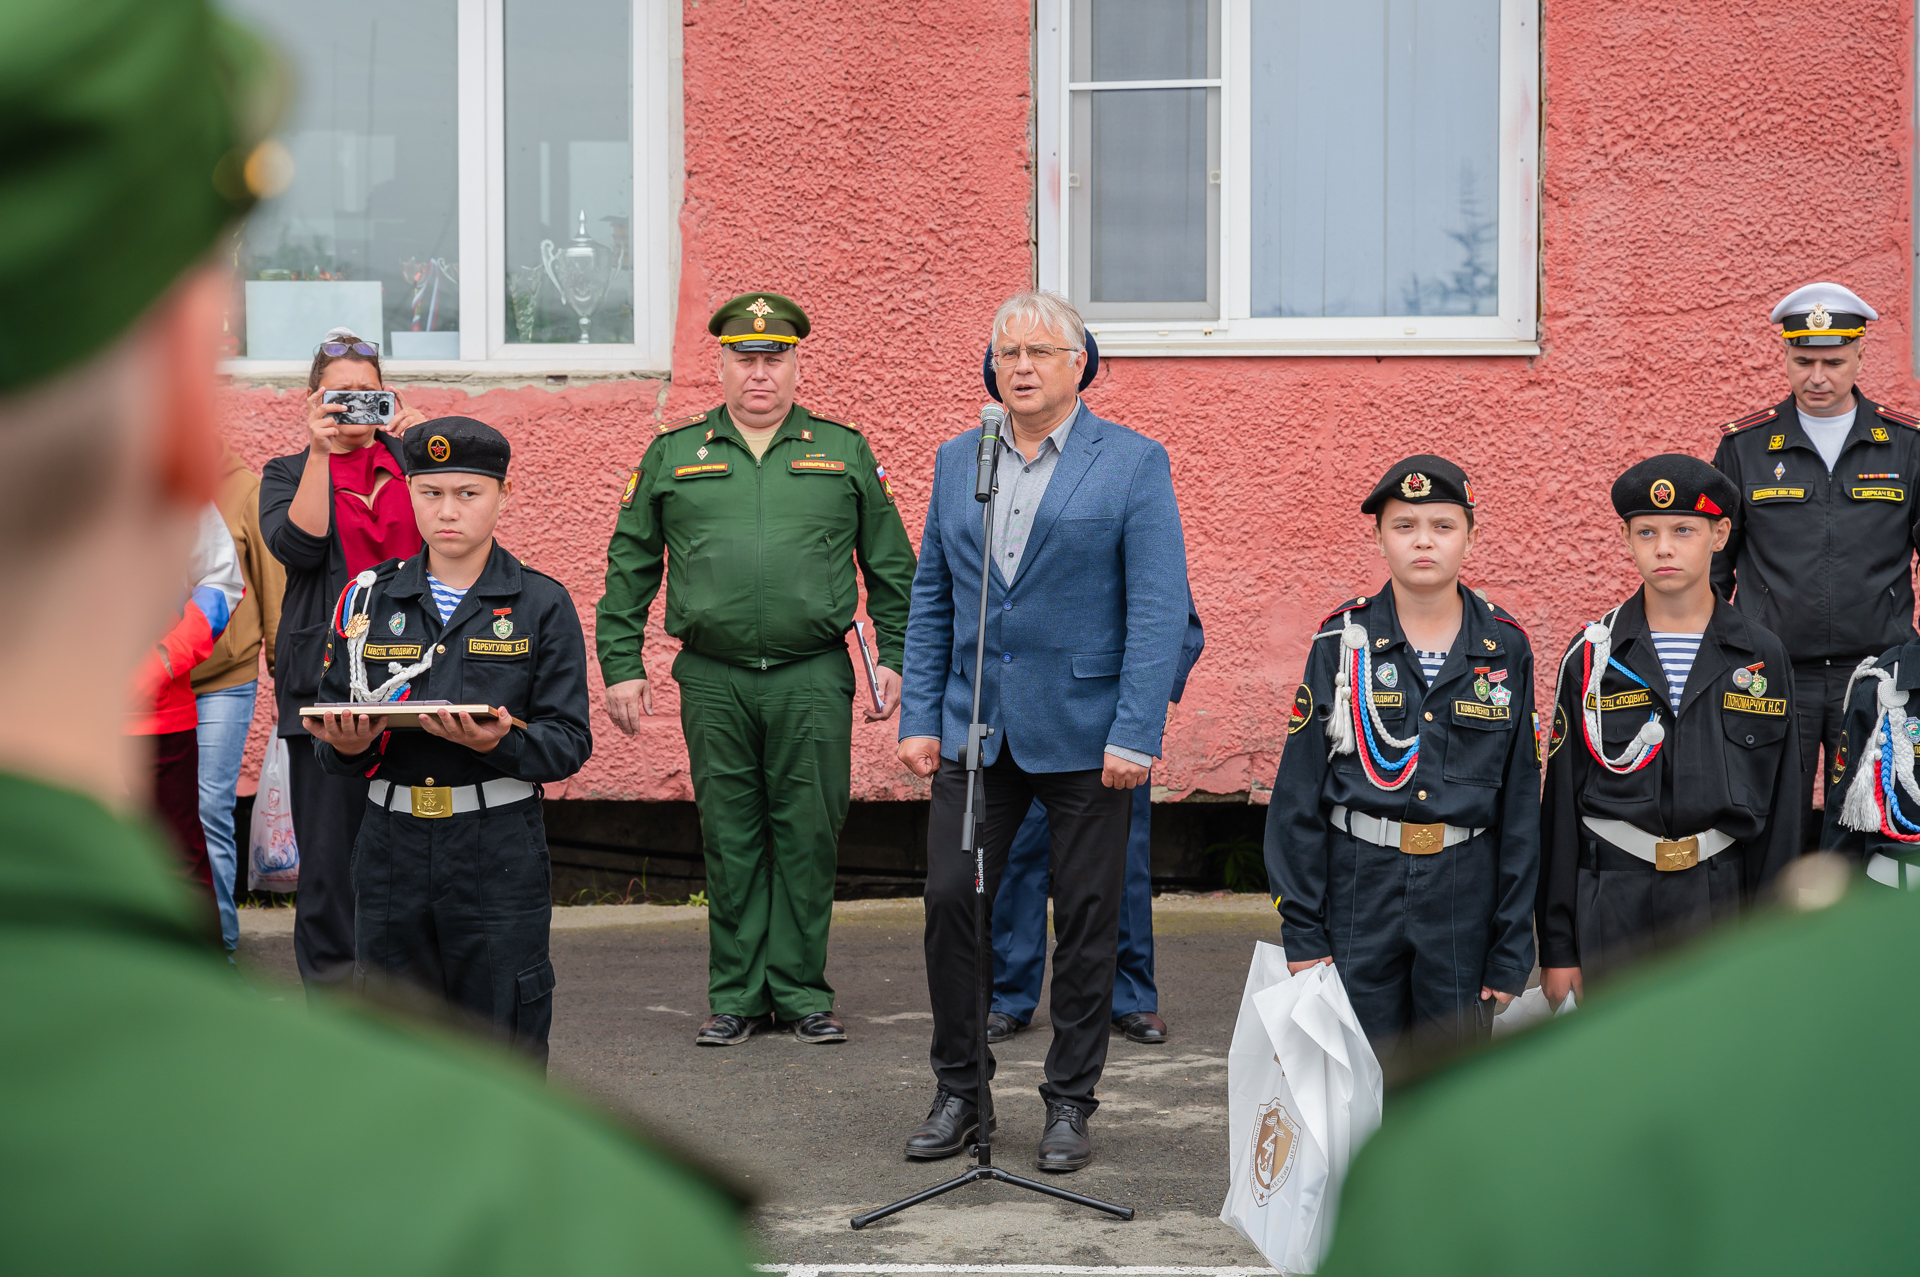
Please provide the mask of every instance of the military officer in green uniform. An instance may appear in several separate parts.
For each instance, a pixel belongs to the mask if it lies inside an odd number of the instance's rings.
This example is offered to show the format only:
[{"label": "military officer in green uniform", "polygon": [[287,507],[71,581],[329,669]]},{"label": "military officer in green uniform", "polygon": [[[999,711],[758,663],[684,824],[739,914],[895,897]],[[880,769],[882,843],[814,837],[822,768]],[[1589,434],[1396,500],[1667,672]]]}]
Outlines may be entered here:
[{"label": "military officer in green uniform", "polygon": [[851,704],[856,680],[846,639],[858,597],[854,560],[861,565],[878,648],[877,700],[863,697],[866,721],[879,722],[896,712],[914,556],[884,470],[858,428],[797,405],[799,349],[811,326],[801,306],[775,293],[747,293],[718,308],[708,327],[719,340],[723,405],[664,425],[628,479],[610,548],[605,592],[597,612],[597,646],[611,721],[630,736],[653,710],[642,643],[648,612],[666,571],[665,631],[683,644],[673,666],[705,851],[710,941],[710,1015],[695,1039],[701,1046],[733,1046],[769,1023],[789,1023],[804,1043],[844,1041],[824,971],[839,835],[850,801]]},{"label": "military officer in green uniform", "polygon": [[[24,301],[0,314],[0,576],[17,607],[0,640],[0,976],[6,990],[0,1033],[0,1268],[9,1273],[274,1274],[739,1274],[753,1271],[735,1202],[621,1126],[548,1089],[503,1051],[347,1008],[267,995],[235,978],[205,911],[180,882],[160,834],[126,786],[149,770],[121,734],[130,677],[179,608],[189,549],[218,477],[216,346],[234,283],[219,266],[272,158],[260,148],[277,96],[269,53],[201,0],[10,0],[0,14],[0,292]],[[274,1108],[270,1141],[234,1115],[236,1078]]]}]

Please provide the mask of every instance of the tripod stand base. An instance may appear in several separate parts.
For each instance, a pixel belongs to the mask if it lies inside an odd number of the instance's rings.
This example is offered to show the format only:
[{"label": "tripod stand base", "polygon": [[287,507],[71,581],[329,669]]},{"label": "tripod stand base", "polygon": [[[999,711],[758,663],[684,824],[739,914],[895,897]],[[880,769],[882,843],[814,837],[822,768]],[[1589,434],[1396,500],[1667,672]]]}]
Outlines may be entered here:
[{"label": "tripod stand base", "polygon": [[975,1165],[960,1176],[884,1207],[852,1218],[851,1227],[856,1230],[921,1203],[973,1183],[983,1181],[997,1181],[1110,1214],[1122,1220],[1132,1220],[1135,1213],[1132,1208],[1112,1204],[1018,1176],[991,1165]]}]

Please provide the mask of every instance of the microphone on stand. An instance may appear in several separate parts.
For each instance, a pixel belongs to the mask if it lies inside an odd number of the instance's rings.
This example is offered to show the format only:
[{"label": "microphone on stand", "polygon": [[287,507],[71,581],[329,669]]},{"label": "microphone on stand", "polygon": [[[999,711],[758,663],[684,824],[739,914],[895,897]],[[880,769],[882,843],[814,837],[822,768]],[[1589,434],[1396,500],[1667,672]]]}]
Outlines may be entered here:
[{"label": "microphone on stand", "polygon": [[1006,421],[1006,410],[998,404],[985,404],[980,408],[981,435],[977,457],[976,488],[976,502],[987,503],[993,496],[997,455]]}]

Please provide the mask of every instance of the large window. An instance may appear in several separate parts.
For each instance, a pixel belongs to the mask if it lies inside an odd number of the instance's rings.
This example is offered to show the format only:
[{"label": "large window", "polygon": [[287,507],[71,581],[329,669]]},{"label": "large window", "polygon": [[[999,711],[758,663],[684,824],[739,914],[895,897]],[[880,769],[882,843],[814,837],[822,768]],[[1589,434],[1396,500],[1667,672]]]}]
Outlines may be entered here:
[{"label": "large window", "polygon": [[341,0],[317,8],[294,0],[226,0],[229,7],[274,38],[295,67],[296,101],[282,132],[292,182],[251,216],[233,248],[239,282],[228,318],[228,346],[234,372],[283,375],[304,370],[321,335],[338,324],[378,342],[398,373],[666,370],[671,362],[672,277],[668,126],[676,86],[669,81],[679,8],[670,0],[415,0],[403,5]]},{"label": "large window", "polygon": [[1038,192],[1039,282],[1071,297],[1112,354],[1530,353],[1537,347],[1538,0],[1348,0],[1335,6],[1301,0],[1040,0],[1036,38],[1040,175]]}]

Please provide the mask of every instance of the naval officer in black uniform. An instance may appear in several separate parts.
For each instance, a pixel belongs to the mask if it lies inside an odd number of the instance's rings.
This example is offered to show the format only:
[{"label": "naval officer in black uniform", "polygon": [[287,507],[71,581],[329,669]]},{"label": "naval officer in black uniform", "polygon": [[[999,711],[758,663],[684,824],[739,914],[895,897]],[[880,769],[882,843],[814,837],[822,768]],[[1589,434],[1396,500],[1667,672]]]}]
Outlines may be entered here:
[{"label": "naval officer in black uniform", "polygon": [[1698,458],[1670,453],[1640,462],[1618,478],[1611,492],[1623,539],[1644,582],[1640,591],[1584,629],[1563,656],[1557,678],[1542,819],[1543,851],[1536,919],[1546,995],[1556,1007],[1589,976],[1735,916],[1766,882],[1799,853],[1799,766],[1794,675],[1780,639],[1717,597],[1709,581],[1713,553],[1730,533],[1729,515],[1741,495],[1728,478]]},{"label": "naval officer in black uniform", "polygon": [[1441,457],[1410,456],[1387,472],[1360,508],[1376,517],[1376,540],[1392,576],[1379,589],[1346,602],[1321,624],[1295,697],[1266,825],[1265,860],[1291,971],[1325,960],[1335,965],[1362,1027],[1383,1053],[1412,1031],[1455,1039],[1486,1034],[1496,1010],[1524,991],[1534,962],[1532,919],[1539,858],[1539,767],[1533,727],[1533,668],[1529,638],[1512,617],[1459,582],[1459,569],[1473,542],[1473,494],[1464,472]]},{"label": "naval officer in black uniform", "polygon": [[[545,1066],[554,981],[548,946],[552,904],[540,785],[573,776],[592,751],[584,640],[575,606],[562,584],[518,562],[492,536],[509,492],[509,441],[483,422],[453,416],[413,426],[403,442],[409,489],[425,547],[412,558],[386,562],[351,581],[335,609],[319,698],[325,703],[424,702],[417,729],[383,730],[366,715],[328,713],[315,731],[318,758],[329,772],[368,778],[368,806],[353,853],[357,980],[375,971],[418,984],[491,1023],[496,1034]],[[427,708],[434,701],[488,705],[492,717]]]},{"label": "naval officer in black uniform", "polygon": [[1879,316],[1866,302],[1839,284],[1815,283],[1793,291],[1774,308],[1771,319],[1780,324],[1790,396],[1781,403],[1726,424],[1713,464],[1740,489],[1727,544],[1715,557],[1712,579],[1715,592],[1784,641],[1794,669],[1799,721],[1801,830],[1809,843],[1820,835],[1812,804],[1823,748],[1829,768],[1838,760],[1847,679],[1860,661],[1915,638],[1911,565],[1920,537],[1920,504],[1913,493],[1920,474],[1920,418],[1873,403],[1856,389],[1866,324]]}]

